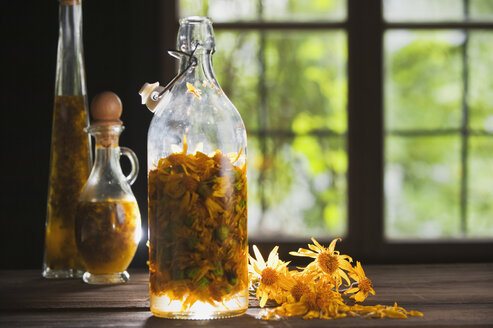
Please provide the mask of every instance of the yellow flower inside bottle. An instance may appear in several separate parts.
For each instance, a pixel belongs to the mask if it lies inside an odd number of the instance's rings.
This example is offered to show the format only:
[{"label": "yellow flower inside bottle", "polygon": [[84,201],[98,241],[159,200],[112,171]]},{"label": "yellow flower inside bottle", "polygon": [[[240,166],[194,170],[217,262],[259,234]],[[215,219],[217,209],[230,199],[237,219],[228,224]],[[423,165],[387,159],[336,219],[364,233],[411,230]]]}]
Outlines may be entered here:
[{"label": "yellow flower inside bottle", "polygon": [[218,151],[212,157],[198,151],[194,154],[176,153],[160,160],[158,166],[149,172],[149,211],[150,247],[150,293],[155,305],[167,302],[171,305],[167,312],[154,309],[153,313],[166,317],[177,317],[181,311],[185,318],[187,311],[197,311],[202,306],[223,308],[222,304],[234,305],[245,301],[248,282],[247,257],[248,251],[246,218],[247,214],[246,201],[247,197],[246,174],[246,165],[234,166],[234,160]]}]

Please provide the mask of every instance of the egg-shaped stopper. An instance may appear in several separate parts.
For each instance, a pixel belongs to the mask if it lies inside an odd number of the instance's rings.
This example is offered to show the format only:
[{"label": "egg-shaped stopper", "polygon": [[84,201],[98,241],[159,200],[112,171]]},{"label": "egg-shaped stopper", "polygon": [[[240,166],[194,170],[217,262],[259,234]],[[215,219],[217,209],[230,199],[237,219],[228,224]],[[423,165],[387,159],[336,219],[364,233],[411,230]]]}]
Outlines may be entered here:
[{"label": "egg-shaped stopper", "polygon": [[93,119],[93,124],[107,125],[111,125],[116,124],[121,125],[122,123],[119,118],[120,118],[122,111],[122,103],[119,97],[114,93],[110,91],[106,91],[97,95],[92,99],[91,106],[91,115]]}]

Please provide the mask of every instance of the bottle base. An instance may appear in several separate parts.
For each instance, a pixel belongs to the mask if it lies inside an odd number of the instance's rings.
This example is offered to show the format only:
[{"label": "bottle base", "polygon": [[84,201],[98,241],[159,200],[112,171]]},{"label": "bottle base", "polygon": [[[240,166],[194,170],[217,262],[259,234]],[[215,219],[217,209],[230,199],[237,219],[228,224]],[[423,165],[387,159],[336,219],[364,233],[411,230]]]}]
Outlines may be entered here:
[{"label": "bottle base", "polygon": [[65,279],[76,278],[80,278],[83,276],[84,272],[83,270],[74,269],[56,270],[50,269],[49,267],[45,267],[42,272],[42,276],[45,278],[50,279]]},{"label": "bottle base", "polygon": [[182,301],[172,301],[166,296],[158,296],[150,294],[150,301],[151,304],[150,309],[153,315],[157,317],[171,319],[200,320],[206,320],[228,318],[242,315],[247,311],[248,305],[248,296],[240,295],[232,299],[220,303],[215,301],[215,306],[209,303],[197,301],[189,308],[182,312]]},{"label": "bottle base", "polygon": [[157,317],[162,318],[172,319],[193,320],[206,320],[221,319],[239,316],[243,315],[247,309],[242,309],[242,310],[219,312],[214,312],[198,313],[194,312],[190,313],[178,312],[164,312],[155,310],[151,310],[152,314]]},{"label": "bottle base", "polygon": [[116,284],[125,283],[131,278],[127,271],[123,271],[123,272],[107,274],[93,274],[89,272],[85,272],[82,277],[82,278],[85,283],[99,285],[112,284]]}]

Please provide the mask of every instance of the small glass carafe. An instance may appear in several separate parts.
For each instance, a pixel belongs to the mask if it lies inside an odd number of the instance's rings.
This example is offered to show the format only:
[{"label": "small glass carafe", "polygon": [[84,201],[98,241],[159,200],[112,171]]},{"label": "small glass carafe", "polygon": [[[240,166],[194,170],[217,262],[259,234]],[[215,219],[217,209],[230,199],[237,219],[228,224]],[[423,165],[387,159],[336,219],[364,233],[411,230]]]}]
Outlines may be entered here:
[{"label": "small glass carafe", "polygon": [[[93,122],[87,130],[95,139],[95,161],[89,178],[82,191],[77,204],[75,227],[76,242],[78,250],[85,264],[86,270],[83,276],[84,282],[92,284],[109,284],[126,282],[130,278],[127,269],[134,256],[141,237],[141,218],[137,202],[130,187],[136,179],[138,172],[138,161],[134,152],[127,147],[119,147],[118,142],[119,137],[124,128],[119,118],[122,110],[120,99],[112,92],[104,92],[94,98],[91,107]],[[120,164],[120,155],[125,155],[130,161],[132,169],[128,176],[124,176]]]},{"label": "small glass carafe", "polygon": [[177,44],[178,50],[169,53],[180,59],[180,73],[167,87],[162,87],[157,83],[144,85],[140,92],[143,101],[154,114],[148,133],[149,260],[150,280],[150,309],[154,315],[160,317],[186,319],[213,319],[241,315],[248,307],[248,279],[247,260],[248,250],[247,231],[246,130],[239,113],[223,92],[216,79],[212,65],[212,55],[215,49],[214,36],[210,20],[204,17],[188,17],[180,21]]}]

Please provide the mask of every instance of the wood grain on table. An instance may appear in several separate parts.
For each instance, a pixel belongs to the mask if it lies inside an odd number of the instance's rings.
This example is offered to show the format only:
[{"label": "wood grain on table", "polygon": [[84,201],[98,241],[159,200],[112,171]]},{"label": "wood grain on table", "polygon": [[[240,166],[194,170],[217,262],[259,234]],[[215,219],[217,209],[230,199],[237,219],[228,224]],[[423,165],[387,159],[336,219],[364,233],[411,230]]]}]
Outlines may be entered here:
[{"label": "wood grain on table", "polygon": [[493,263],[477,264],[391,265],[364,266],[367,276],[372,279],[376,295],[368,298],[363,304],[370,305],[380,304],[391,305],[396,302],[408,310],[417,310],[423,312],[424,317],[411,317],[407,319],[366,319],[358,317],[333,320],[304,320],[298,317],[273,321],[260,320],[256,318],[260,309],[255,299],[250,299],[250,307],[245,315],[234,318],[206,321],[172,320],[153,317],[149,310],[148,275],[144,270],[130,270],[131,280],[125,284],[110,286],[100,286],[88,285],[79,280],[46,280],[41,277],[41,271],[27,270],[0,271],[0,327],[233,327],[237,328],[248,327],[378,327],[493,327]]}]

